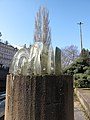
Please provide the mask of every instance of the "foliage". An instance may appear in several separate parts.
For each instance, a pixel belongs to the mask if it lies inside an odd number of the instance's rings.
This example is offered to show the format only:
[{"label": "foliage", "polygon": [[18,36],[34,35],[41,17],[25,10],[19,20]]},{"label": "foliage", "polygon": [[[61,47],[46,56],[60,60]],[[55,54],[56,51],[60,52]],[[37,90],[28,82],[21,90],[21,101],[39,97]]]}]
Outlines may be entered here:
[{"label": "foliage", "polygon": [[[64,71],[63,73],[69,75],[73,75],[74,77],[74,83],[75,87],[79,87],[86,88],[86,87],[90,88],[90,65],[87,61],[87,58],[84,57],[84,58],[81,57],[78,59],[73,63],[65,70]],[[90,61],[90,58],[89,59]]]},{"label": "foliage", "polygon": [[87,48],[87,50],[83,48],[80,56],[84,59],[88,57],[89,55],[89,50]]},{"label": "foliage", "polygon": [[74,84],[75,84],[75,87],[84,88],[90,88],[90,81],[87,79],[79,79],[77,80],[76,80]]}]

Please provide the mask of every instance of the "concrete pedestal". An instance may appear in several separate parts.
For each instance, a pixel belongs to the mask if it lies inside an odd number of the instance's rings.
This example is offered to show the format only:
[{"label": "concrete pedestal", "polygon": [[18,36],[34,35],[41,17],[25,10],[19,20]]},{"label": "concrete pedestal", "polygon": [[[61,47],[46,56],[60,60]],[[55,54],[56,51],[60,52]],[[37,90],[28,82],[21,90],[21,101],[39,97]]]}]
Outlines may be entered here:
[{"label": "concrete pedestal", "polygon": [[24,76],[17,76],[13,77],[12,75],[8,75],[7,78],[6,93],[6,97],[5,116],[5,120],[74,120],[74,116],[73,99],[73,80],[72,76],[64,76],[62,75],[58,76],[54,75],[36,76],[31,76],[26,77]]}]

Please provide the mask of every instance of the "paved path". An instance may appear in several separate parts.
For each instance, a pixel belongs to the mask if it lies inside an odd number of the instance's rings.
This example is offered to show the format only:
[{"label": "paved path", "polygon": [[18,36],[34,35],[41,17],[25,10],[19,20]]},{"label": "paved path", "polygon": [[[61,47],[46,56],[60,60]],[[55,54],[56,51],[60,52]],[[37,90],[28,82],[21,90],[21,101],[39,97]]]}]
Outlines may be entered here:
[{"label": "paved path", "polygon": [[75,95],[74,100],[74,120],[90,120],[90,119],[88,119],[85,113],[85,111],[82,107],[80,103],[76,97]]}]

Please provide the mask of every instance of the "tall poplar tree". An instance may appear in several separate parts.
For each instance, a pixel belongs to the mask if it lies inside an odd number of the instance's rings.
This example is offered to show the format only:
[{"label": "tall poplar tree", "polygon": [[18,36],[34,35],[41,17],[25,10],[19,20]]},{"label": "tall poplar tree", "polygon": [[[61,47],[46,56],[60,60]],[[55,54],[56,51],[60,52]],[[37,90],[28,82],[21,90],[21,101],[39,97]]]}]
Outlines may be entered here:
[{"label": "tall poplar tree", "polygon": [[41,8],[43,7],[40,7],[35,18],[35,25],[34,38],[34,42],[42,42],[44,46],[45,45],[48,49],[51,43],[51,31],[49,25],[49,13],[45,7]]}]

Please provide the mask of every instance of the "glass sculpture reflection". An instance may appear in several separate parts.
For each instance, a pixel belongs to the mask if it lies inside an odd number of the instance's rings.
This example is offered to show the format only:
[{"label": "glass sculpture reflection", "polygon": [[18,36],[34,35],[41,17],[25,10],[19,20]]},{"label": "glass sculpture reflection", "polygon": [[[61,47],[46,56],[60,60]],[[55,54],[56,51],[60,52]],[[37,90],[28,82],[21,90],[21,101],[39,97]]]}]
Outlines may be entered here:
[{"label": "glass sculpture reflection", "polygon": [[9,72],[15,75],[21,75],[19,74],[26,75],[34,75],[53,74],[54,72],[54,55],[53,50],[51,46],[49,46],[49,49],[40,42],[37,42],[35,43],[28,48],[24,48],[24,47],[19,50],[15,55],[12,62],[10,69],[10,71]]}]

